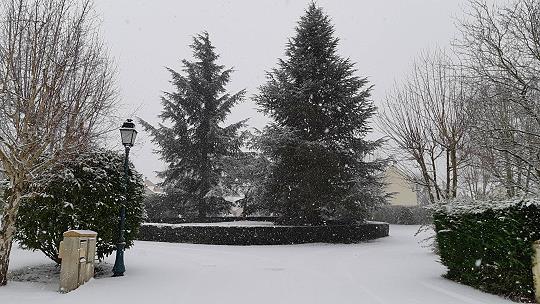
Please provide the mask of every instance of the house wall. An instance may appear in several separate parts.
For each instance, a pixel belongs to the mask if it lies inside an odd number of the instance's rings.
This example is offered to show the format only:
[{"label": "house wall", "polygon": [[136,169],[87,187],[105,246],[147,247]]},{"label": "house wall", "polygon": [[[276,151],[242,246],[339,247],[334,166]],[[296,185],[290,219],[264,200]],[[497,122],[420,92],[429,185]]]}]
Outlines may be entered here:
[{"label": "house wall", "polygon": [[417,191],[413,191],[413,187],[398,171],[394,166],[390,166],[387,170],[386,175],[386,180],[387,184],[386,191],[389,193],[396,193],[389,199],[390,205],[413,206],[418,205]]}]

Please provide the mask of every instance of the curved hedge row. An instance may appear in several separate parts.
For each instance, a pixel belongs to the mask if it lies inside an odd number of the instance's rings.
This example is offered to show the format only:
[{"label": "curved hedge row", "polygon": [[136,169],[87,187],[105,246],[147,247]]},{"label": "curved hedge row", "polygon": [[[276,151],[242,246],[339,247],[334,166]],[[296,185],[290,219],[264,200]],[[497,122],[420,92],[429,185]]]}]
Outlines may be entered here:
[{"label": "curved hedge row", "polygon": [[212,244],[219,245],[279,245],[309,243],[356,243],[388,236],[390,226],[386,223],[365,223],[367,224],[349,225],[307,226],[192,226],[169,226],[146,224],[141,227],[138,239],[144,241],[149,241],[179,243]]},{"label": "curved hedge row", "polygon": [[540,200],[525,200],[523,201],[452,203],[434,211],[434,221],[439,252],[441,261],[448,269],[446,277],[461,283],[492,293],[509,297],[516,300],[525,301],[534,300],[534,290],[532,270],[532,243],[540,238]]},{"label": "curved hedge row", "polygon": [[279,217],[271,216],[210,216],[208,217],[191,219],[189,218],[169,217],[153,218],[147,219],[155,223],[179,224],[190,223],[218,223],[223,222],[246,221],[255,221],[272,222],[276,221]]}]

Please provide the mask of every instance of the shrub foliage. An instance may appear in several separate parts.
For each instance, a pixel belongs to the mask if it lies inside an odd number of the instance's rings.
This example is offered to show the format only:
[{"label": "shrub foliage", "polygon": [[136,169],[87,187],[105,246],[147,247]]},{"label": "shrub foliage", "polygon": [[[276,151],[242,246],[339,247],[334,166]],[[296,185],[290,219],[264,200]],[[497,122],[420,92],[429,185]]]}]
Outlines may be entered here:
[{"label": "shrub foliage", "polygon": [[518,300],[529,300],[534,298],[534,289],[532,271],[532,243],[540,238],[540,200],[522,200],[521,201],[489,202],[470,204],[462,204],[452,203],[434,211],[434,221],[441,262],[448,268],[447,277],[458,282],[492,293],[506,296]]},{"label": "shrub foliage", "polygon": [[126,201],[126,228],[125,233],[126,247],[130,247],[137,234],[144,215],[143,201],[144,187],[141,175],[137,173],[130,164],[130,175],[126,193],[124,182],[123,155],[115,152],[102,150],[80,154],[76,159],[64,162],[54,167],[41,176],[40,181],[32,185],[33,196],[23,201],[18,214],[16,239],[26,248],[40,251],[59,264],[58,248],[64,232],[71,229],[86,229],[98,232],[97,249],[98,258],[102,259],[113,252],[118,238],[118,216],[121,205]]}]

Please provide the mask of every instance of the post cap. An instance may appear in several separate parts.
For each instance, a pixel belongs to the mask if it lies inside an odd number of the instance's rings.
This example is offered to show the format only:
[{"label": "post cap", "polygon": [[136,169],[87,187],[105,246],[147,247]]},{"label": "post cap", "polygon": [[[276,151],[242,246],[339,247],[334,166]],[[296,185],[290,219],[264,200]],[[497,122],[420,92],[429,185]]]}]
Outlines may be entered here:
[{"label": "post cap", "polygon": [[97,232],[89,230],[69,230],[63,233],[64,238],[65,237],[95,237],[97,236]]}]

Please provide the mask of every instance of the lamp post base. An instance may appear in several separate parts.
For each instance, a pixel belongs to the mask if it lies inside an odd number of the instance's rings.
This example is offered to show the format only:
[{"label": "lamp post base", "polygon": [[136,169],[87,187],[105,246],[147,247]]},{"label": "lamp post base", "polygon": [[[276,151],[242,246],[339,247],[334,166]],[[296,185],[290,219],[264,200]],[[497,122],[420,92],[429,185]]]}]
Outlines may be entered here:
[{"label": "lamp post base", "polygon": [[125,276],[124,275],[125,269],[124,260],[123,255],[124,257],[124,251],[125,243],[120,243],[116,245],[116,256],[115,263],[113,269],[113,277]]},{"label": "lamp post base", "polygon": [[124,258],[124,249],[126,244],[124,237],[125,215],[125,206],[122,206],[120,211],[119,234],[119,239],[116,245],[116,254],[115,263],[113,269],[113,277],[123,276],[125,271]]}]

